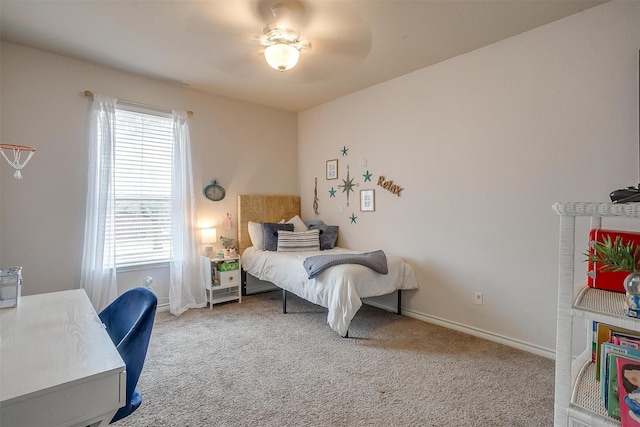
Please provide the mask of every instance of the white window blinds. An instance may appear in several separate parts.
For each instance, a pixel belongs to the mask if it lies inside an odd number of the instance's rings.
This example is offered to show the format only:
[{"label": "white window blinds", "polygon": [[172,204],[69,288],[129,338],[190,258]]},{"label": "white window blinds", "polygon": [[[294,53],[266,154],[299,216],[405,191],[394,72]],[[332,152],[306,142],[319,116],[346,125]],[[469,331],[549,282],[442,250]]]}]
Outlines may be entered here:
[{"label": "white window blinds", "polygon": [[115,142],[115,166],[114,170],[116,263],[116,267],[124,267],[170,261],[171,215],[171,176],[173,145],[173,126],[170,116],[150,114],[118,105],[116,109]]}]

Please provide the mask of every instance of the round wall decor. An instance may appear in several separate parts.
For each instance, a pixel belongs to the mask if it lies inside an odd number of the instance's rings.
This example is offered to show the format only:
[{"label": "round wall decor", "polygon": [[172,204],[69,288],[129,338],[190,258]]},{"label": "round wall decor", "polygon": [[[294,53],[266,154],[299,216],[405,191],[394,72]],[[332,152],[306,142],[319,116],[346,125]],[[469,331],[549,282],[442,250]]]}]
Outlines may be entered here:
[{"label": "round wall decor", "polygon": [[203,191],[203,195],[208,199],[214,201],[219,201],[225,198],[226,193],[224,188],[217,183],[217,180],[213,180],[212,183],[204,187]]}]

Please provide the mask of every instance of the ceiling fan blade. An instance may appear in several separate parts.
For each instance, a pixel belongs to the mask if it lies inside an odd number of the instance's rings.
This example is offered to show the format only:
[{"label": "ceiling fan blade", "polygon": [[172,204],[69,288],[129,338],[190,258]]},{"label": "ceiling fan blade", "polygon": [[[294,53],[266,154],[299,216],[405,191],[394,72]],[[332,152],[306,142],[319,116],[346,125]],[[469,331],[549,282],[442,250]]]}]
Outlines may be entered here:
[{"label": "ceiling fan blade", "polygon": [[307,41],[311,48],[302,50],[300,60],[296,68],[300,67],[299,80],[308,83],[333,78],[343,75],[359,65],[369,55],[372,45],[372,36],[370,28],[364,19],[341,3],[329,1],[330,2],[316,2],[307,7],[308,22],[305,27],[301,29],[301,39]]},{"label": "ceiling fan blade", "polygon": [[267,66],[263,55],[259,49],[252,49],[254,50],[239,51],[232,53],[226,53],[225,55],[213,56],[212,62],[212,66],[223,73],[241,78],[255,77],[259,75],[263,66]]},{"label": "ceiling fan blade", "polygon": [[195,2],[195,9],[190,15],[187,21],[185,30],[195,34],[212,38],[219,38],[242,37],[260,30],[263,24],[261,17],[256,14],[249,2],[241,1],[209,1],[205,2]]},{"label": "ceiling fan blade", "polygon": [[300,30],[308,25],[309,18],[312,14],[311,8],[309,3],[298,0],[258,0],[254,5],[253,10],[255,15],[262,20],[264,25],[274,23],[284,26],[293,30]]}]

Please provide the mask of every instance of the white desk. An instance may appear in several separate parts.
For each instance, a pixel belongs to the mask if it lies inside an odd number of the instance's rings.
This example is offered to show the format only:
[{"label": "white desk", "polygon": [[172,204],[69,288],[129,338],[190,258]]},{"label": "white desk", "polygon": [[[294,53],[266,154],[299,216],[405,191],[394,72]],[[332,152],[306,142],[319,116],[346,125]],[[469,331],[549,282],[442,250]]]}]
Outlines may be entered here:
[{"label": "white desk", "polygon": [[17,308],[0,309],[0,427],[14,427],[107,425],[117,410],[125,404],[126,394],[126,378],[125,365],[83,289],[21,297]]}]

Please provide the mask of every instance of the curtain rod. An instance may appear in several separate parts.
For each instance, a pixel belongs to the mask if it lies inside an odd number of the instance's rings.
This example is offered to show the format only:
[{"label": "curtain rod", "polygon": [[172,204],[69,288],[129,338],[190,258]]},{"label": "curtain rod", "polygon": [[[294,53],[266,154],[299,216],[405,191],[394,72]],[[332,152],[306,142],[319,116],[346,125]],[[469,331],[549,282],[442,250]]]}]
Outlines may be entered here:
[{"label": "curtain rod", "polygon": [[[145,107],[156,108],[154,109],[168,110],[168,109],[151,105],[138,103],[130,101],[122,100],[122,102],[134,105]],[[84,92],[84,96],[93,98],[92,97],[94,96],[93,92],[89,91],[90,90],[85,90]],[[192,117],[194,113],[191,111],[187,111],[188,117]]]}]

